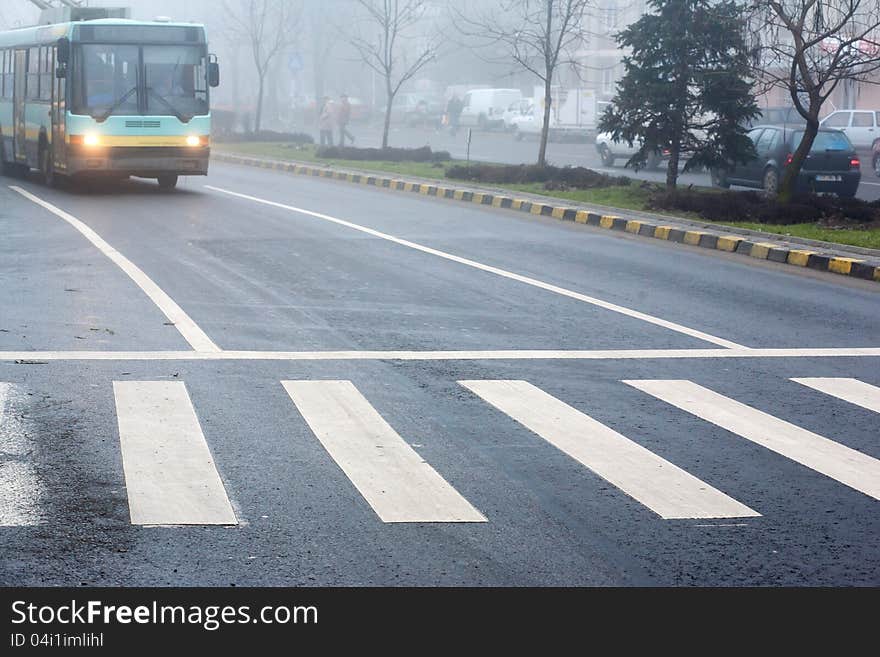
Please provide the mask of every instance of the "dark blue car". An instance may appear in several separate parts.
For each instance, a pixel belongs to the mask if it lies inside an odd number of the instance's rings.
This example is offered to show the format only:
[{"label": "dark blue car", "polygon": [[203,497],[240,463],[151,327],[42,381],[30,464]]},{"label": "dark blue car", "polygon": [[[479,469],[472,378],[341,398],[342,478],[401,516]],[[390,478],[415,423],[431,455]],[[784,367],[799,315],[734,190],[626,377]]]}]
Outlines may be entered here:
[{"label": "dark blue car", "polygon": [[[804,132],[803,127],[789,127],[764,125],[753,128],[748,134],[755,146],[758,157],[746,164],[739,164],[728,170],[715,169],[711,172],[714,185],[727,188],[732,185],[761,188],[771,195],[777,192],[785,170],[802,139]],[[842,197],[854,197],[859,186],[861,175],[859,158],[853,145],[842,131],[831,129],[820,129],[797,178],[796,191],[823,193],[834,193]]]}]

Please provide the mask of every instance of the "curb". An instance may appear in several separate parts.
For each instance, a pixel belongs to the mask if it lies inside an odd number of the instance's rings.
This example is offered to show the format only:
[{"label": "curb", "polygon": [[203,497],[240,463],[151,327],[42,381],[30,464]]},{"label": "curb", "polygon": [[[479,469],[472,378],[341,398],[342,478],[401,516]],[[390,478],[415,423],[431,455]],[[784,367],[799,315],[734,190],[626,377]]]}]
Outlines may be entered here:
[{"label": "curb", "polygon": [[444,184],[404,180],[380,173],[370,174],[334,168],[221,153],[214,151],[211,158],[223,162],[290,172],[295,174],[320,177],[440,198],[468,202],[496,208],[509,209],[544,217],[549,217],[616,231],[704,248],[740,254],[748,257],[833,273],[870,281],[880,282],[880,262],[794,247],[778,243],[754,241],[740,235],[701,230],[688,230],[684,227],[641,220],[632,220],[616,215],[606,215],[566,205],[560,206],[494,193],[474,191]]}]

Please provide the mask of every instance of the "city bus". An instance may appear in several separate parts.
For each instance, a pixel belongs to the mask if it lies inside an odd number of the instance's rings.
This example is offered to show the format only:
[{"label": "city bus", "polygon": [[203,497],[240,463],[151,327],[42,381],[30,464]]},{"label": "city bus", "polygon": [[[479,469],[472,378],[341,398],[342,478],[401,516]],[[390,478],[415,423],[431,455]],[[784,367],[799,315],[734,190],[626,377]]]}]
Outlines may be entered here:
[{"label": "city bus", "polygon": [[211,122],[209,88],[219,86],[219,67],[215,56],[208,53],[205,26],[191,23],[147,22],[113,17],[36,26],[0,32],[0,162],[5,173],[21,176],[36,168],[50,186],[63,178],[71,180],[98,177],[123,179],[132,176],[156,179],[163,189],[175,188],[179,175],[207,175],[209,159]]}]

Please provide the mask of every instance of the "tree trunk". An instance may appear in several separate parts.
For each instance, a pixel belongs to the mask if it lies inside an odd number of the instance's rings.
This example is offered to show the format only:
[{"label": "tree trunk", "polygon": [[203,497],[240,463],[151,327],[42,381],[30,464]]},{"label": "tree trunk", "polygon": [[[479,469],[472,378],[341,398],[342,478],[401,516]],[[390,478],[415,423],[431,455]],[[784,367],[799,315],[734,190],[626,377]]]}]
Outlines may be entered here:
[{"label": "tree trunk", "polygon": [[666,182],[666,187],[669,192],[675,190],[677,184],[678,170],[680,154],[680,146],[678,137],[676,137],[670,147],[670,155],[667,167]]},{"label": "tree trunk", "polygon": [[259,132],[261,126],[261,122],[263,105],[264,83],[264,76],[261,74],[259,78],[258,95],[254,131]]},{"label": "tree trunk", "polygon": [[798,175],[812,147],[819,128],[819,123],[817,118],[813,116],[812,107],[811,105],[810,117],[807,121],[803,137],[798,147],[792,157],[791,163],[785,167],[778,193],[778,199],[784,203],[788,202],[794,194]]},{"label": "tree trunk", "polygon": [[394,96],[389,86],[386,90],[387,96],[387,102],[384,123],[382,142],[382,148],[384,149],[388,147],[388,138],[390,126],[392,106]]},{"label": "tree trunk", "polygon": [[549,134],[549,127],[552,105],[551,82],[552,76],[548,75],[545,81],[544,106],[544,112],[539,152],[537,165],[542,167],[546,166],[546,153]]}]

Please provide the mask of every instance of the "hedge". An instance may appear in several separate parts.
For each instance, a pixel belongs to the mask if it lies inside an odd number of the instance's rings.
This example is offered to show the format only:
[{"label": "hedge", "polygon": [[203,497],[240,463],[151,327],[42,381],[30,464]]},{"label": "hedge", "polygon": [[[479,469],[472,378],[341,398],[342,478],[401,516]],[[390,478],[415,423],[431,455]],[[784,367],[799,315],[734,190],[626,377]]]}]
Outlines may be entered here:
[{"label": "hedge", "polygon": [[315,155],[320,158],[353,160],[360,161],[368,161],[366,160],[393,162],[442,162],[451,160],[450,152],[443,151],[433,151],[427,145],[419,148],[360,148],[344,146],[321,146],[316,150]]}]

